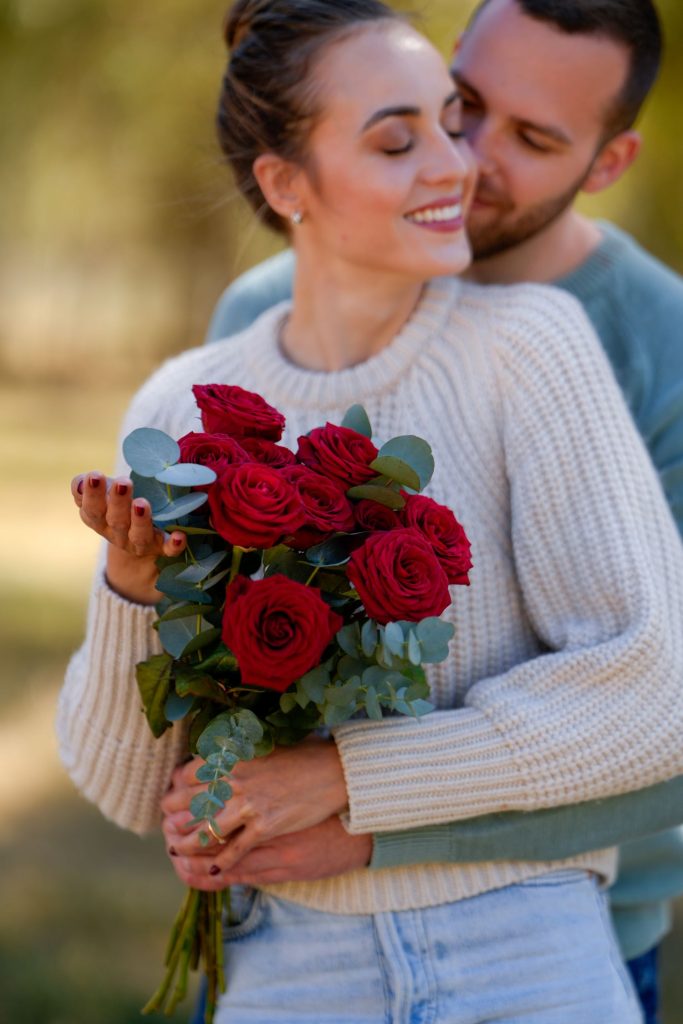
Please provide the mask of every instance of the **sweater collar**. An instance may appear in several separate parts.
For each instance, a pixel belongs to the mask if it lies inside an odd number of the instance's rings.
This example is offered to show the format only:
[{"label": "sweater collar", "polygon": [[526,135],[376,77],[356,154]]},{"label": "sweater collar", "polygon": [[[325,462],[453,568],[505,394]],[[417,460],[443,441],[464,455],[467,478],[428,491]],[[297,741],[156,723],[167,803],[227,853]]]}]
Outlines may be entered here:
[{"label": "sweater collar", "polygon": [[388,345],[365,361],[343,370],[333,371],[308,370],[291,362],[282,351],[280,344],[281,329],[291,309],[291,301],[281,303],[261,316],[255,325],[256,335],[246,354],[246,362],[260,388],[273,401],[286,401],[290,407],[322,408],[351,405],[370,395],[387,391],[405,374],[434,337],[440,333],[461,290],[461,282],[453,278],[438,278],[427,283],[411,316]]},{"label": "sweater collar", "polygon": [[628,236],[607,221],[598,221],[598,226],[602,234],[602,238],[599,244],[577,268],[552,282],[556,286],[568,291],[582,301],[586,300],[604,287],[615,265],[621,258],[630,241]]}]

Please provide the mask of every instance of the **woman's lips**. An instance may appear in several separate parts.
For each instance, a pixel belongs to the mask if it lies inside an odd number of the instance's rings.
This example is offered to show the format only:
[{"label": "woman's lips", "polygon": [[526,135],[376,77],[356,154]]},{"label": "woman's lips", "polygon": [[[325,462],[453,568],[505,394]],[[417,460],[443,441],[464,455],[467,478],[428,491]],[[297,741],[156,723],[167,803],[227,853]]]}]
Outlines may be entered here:
[{"label": "woman's lips", "polygon": [[459,197],[426,205],[405,215],[405,219],[418,226],[441,232],[449,232],[460,230],[464,225],[462,209],[462,203]]}]

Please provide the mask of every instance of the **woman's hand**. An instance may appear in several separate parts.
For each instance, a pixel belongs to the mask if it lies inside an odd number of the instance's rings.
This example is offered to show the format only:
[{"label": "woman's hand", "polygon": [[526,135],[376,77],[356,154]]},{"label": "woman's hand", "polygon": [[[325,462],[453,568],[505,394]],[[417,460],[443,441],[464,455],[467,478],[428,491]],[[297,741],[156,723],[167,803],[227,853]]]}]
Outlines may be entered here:
[{"label": "woman's hand", "polygon": [[180,531],[175,531],[169,535],[153,526],[149,502],[142,498],[133,499],[133,488],[130,478],[122,477],[111,480],[96,471],[76,476],[71,482],[71,491],[83,523],[109,542],[107,561],[107,578],[111,588],[128,600],[146,604],[155,604],[162,596],[156,589],[157,570],[156,559],[161,555],[172,556],[182,552],[186,543],[186,535]]},{"label": "woman's hand", "polygon": [[173,847],[179,856],[220,852],[220,863],[224,870],[233,867],[254,847],[263,845],[280,836],[310,828],[343,811],[347,805],[347,796],[340,758],[335,743],[312,736],[294,747],[277,748],[268,756],[237,764],[230,777],[233,795],[215,819],[226,842],[202,847],[199,840],[200,826],[187,827],[192,817],[189,807],[192,797],[206,789],[206,784],[197,783],[196,771],[203,762],[198,758],[176,769],[172,778],[172,786],[162,800],[167,845]]},{"label": "woman's hand", "polygon": [[319,824],[307,829],[277,837],[251,849],[242,859],[232,866],[225,863],[232,855],[223,853],[224,847],[215,846],[192,855],[180,855],[175,845],[178,833],[173,827],[171,817],[164,820],[164,832],[173,867],[181,881],[190,887],[207,891],[219,891],[234,883],[256,886],[293,881],[312,881],[337,875],[364,867],[369,863],[372,853],[372,835],[351,835],[345,830],[338,816],[334,815]]}]

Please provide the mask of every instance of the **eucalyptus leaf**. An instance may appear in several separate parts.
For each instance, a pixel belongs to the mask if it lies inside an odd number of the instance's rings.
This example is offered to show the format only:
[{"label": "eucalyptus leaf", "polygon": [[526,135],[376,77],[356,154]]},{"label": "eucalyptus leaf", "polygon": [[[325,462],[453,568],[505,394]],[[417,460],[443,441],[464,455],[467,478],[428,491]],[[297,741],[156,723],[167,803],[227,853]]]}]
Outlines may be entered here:
[{"label": "eucalyptus leaf", "polygon": [[367,413],[363,406],[359,404],[353,404],[347,411],[342,419],[341,426],[355,431],[369,438],[372,438],[372,430],[369,418]]},{"label": "eucalyptus leaf", "polygon": [[338,535],[330,538],[314,546],[308,548],[305,553],[306,561],[313,565],[326,566],[344,565],[348,561],[355,542],[350,539],[349,535]]},{"label": "eucalyptus leaf", "polygon": [[416,700],[412,700],[409,705],[412,713],[417,717],[421,717],[433,711],[435,706],[426,700],[418,699]]},{"label": "eucalyptus leaf", "polygon": [[198,508],[206,502],[208,496],[203,492],[192,492],[175,498],[160,512],[154,514],[153,519],[155,524],[164,524],[174,522]]},{"label": "eucalyptus leaf", "polygon": [[123,443],[123,455],[131,469],[142,477],[153,477],[167,467],[176,463],[180,457],[180,449],[176,441],[164,432],[157,429],[143,427],[132,431],[125,439]]},{"label": "eucalyptus leaf", "polygon": [[[204,619],[194,615],[190,617],[168,620],[159,623],[158,632],[163,647],[175,658],[181,658],[199,637],[207,632],[212,633],[211,640],[216,639],[221,633]],[[211,642],[207,637],[204,642]],[[201,642],[198,646],[202,646]]]},{"label": "eucalyptus leaf", "polygon": [[328,685],[330,680],[329,671],[322,666],[318,666],[302,676],[297,685],[301,688],[308,698],[316,704],[323,702],[325,686]]},{"label": "eucalyptus leaf", "polygon": [[136,498],[144,498],[149,502],[153,516],[167,508],[170,502],[168,491],[166,487],[151,477],[144,477],[132,471],[130,475],[133,486],[133,496]]},{"label": "eucalyptus leaf", "polygon": [[183,602],[179,603],[175,602],[170,604],[168,608],[159,618],[156,623],[177,619],[188,618],[193,615],[203,615],[206,610],[205,605],[189,602]]},{"label": "eucalyptus leaf", "polygon": [[184,582],[198,583],[207,578],[227,556],[228,552],[224,550],[222,551],[213,552],[208,556],[188,565],[176,578]]},{"label": "eucalyptus leaf", "polygon": [[435,617],[429,617],[417,624],[416,630],[422,653],[422,661],[426,663],[437,663],[446,659],[448,655],[448,645],[455,632],[454,624]]},{"label": "eucalyptus leaf", "polygon": [[286,714],[293,710],[297,703],[296,693],[289,692],[281,694],[279,703],[281,711]]},{"label": "eucalyptus leaf", "polygon": [[372,620],[368,618],[364,623],[361,629],[361,643],[362,651],[368,659],[373,655],[378,641],[378,632],[376,623]]},{"label": "eucalyptus leaf", "polygon": [[404,435],[392,439],[382,446],[379,452],[381,458],[388,457],[400,460],[413,469],[419,478],[419,490],[423,490],[430,481],[434,471],[434,460],[431,448],[426,441],[413,435]]},{"label": "eucalyptus leaf", "polygon": [[178,462],[154,474],[154,478],[159,482],[179,487],[189,487],[204,486],[214,483],[217,478],[216,473],[209,467],[199,464]]},{"label": "eucalyptus leaf", "polygon": [[330,727],[342,724],[350,719],[355,712],[357,706],[355,701],[347,706],[340,706],[329,704],[324,707],[323,718],[324,724]]},{"label": "eucalyptus leaf", "polygon": [[393,654],[397,656],[401,656],[404,650],[405,638],[403,630],[398,622],[388,622],[384,628],[384,645]]},{"label": "eucalyptus leaf", "polygon": [[222,801],[217,798],[212,796],[206,789],[191,799],[190,804],[190,810],[197,821],[212,818],[216,811],[222,809],[224,805]]},{"label": "eucalyptus leaf", "polygon": [[379,720],[383,717],[376,690],[372,686],[368,686],[365,695],[365,709],[367,714],[370,719]]},{"label": "eucalyptus leaf", "polygon": [[415,630],[410,630],[408,636],[408,657],[411,663],[416,666],[420,664],[422,659],[422,654],[419,640]]},{"label": "eucalyptus leaf", "polygon": [[231,797],[233,792],[232,788],[228,782],[222,779],[212,784],[211,788],[213,795],[223,802],[224,805]]},{"label": "eucalyptus leaf", "polygon": [[346,683],[344,683],[340,686],[325,686],[325,700],[327,704],[334,704],[335,707],[345,707],[351,703],[355,699],[361,684],[359,676],[354,676]]},{"label": "eucalyptus leaf", "polygon": [[220,637],[221,633],[220,629],[207,624],[207,628],[203,629],[187,644],[183,651],[183,656],[200,651],[209,646]]},{"label": "eucalyptus leaf", "polygon": [[339,676],[343,681],[348,681],[354,675],[362,675],[365,667],[366,663],[358,658],[348,655],[344,655],[339,661],[337,667],[337,672]]},{"label": "eucalyptus leaf", "polygon": [[186,583],[177,579],[186,567],[185,562],[176,562],[165,567],[158,576],[156,585],[158,590],[177,601],[183,601],[191,603],[211,604],[211,597],[194,584]]},{"label": "eucalyptus leaf", "polygon": [[180,721],[190,712],[196,700],[193,695],[183,697],[171,690],[164,706],[164,712],[166,719],[170,722]]},{"label": "eucalyptus leaf", "polygon": [[402,495],[388,487],[378,485],[371,483],[353,486],[346,492],[348,497],[357,500],[367,499],[375,501],[393,510],[399,510],[403,508],[405,504],[405,500]]},{"label": "eucalyptus leaf", "polygon": [[357,657],[360,652],[360,629],[357,623],[352,623],[343,627],[337,632],[336,637],[338,643],[341,649],[347,654],[353,657]]},{"label": "eucalyptus leaf", "polygon": [[384,477],[404,486],[406,486],[416,491],[421,490],[421,482],[418,473],[409,465],[401,459],[387,455],[376,458],[370,465],[371,468]]}]

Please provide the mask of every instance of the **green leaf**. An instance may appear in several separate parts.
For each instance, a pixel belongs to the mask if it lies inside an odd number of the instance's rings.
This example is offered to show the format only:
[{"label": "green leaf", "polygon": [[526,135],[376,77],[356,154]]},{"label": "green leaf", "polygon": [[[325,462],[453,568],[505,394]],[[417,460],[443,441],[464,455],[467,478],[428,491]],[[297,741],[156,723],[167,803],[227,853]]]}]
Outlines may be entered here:
[{"label": "green leaf", "polygon": [[177,577],[185,570],[186,566],[185,561],[179,561],[166,566],[160,573],[157,579],[157,589],[177,601],[184,601],[192,603],[211,604],[211,597],[194,584],[178,581]]},{"label": "green leaf", "polygon": [[191,668],[177,663],[174,668],[174,675],[176,692],[182,697],[192,695],[196,697],[204,697],[219,703],[230,703],[230,699],[217,681],[205,674],[196,672]]},{"label": "green leaf", "polygon": [[357,675],[344,684],[331,684],[325,688],[325,699],[327,703],[337,706],[347,706],[355,699],[361,685],[361,679]]},{"label": "green leaf", "polygon": [[408,487],[416,491],[421,490],[421,483],[420,478],[417,473],[412,467],[402,460],[398,458],[390,456],[378,456],[369,466],[379,474],[397,483]]},{"label": "green leaf", "polygon": [[176,463],[154,474],[154,478],[159,482],[179,487],[186,487],[205,486],[213,483],[217,478],[216,473],[207,466],[191,463]]},{"label": "green leaf", "polygon": [[369,499],[377,502],[387,507],[395,510],[399,510],[403,508],[405,504],[405,500],[398,492],[387,487],[370,483],[352,487],[346,491],[348,497],[356,500]]},{"label": "green leaf", "polygon": [[207,578],[228,555],[227,550],[214,552],[208,556],[188,565],[176,578],[184,582],[198,583]]},{"label": "green leaf", "polygon": [[191,799],[190,804],[190,809],[194,817],[197,821],[201,821],[205,819],[209,819],[219,810],[223,808],[224,803],[216,797],[212,796],[208,791],[203,791]]},{"label": "green leaf", "polygon": [[427,701],[419,699],[411,701],[409,705],[411,713],[416,717],[421,717],[433,711],[434,709],[434,705]]},{"label": "green leaf", "polygon": [[408,658],[413,665],[417,665],[421,664],[422,656],[420,644],[416,633],[414,630],[410,630],[408,636]]},{"label": "green leaf", "polygon": [[431,448],[427,442],[421,438],[411,435],[404,435],[392,439],[382,446],[379,453],[380,458],[388,457],[400,460],[408,465],[417,475],[419,479],[419,490],[423,490],[430,481],[434,471],[434,460]]},{"label": "green leaf", "polygon": [[136,666],[136,677],[146,716],[153,734],[158,739],[171,724],[167,719],[164,711],[171,684],[171,671],[173,660],[167,653],[153,656]]},{"label": "green leaf", "polygon": [[377,625],[373,620],[369,619],[364,622],[361,631],[361,644],[362,650],[367,658],[371,658],[375,651],[378,640],[378,634]]},{"label": "green leaf", "polygon": [[229,783],[221,779],[212,784],[211,788],[212,790],[212,794],[225,804],[231,797],[233,792],[233,790]]},{"label": "green leaf", "polygon": [[358,658],[348,655],[344,655],[339,661],[337,667],[337,672],[339,676],[343,681],[347,681],[354,675],[362,675],[363,671],[367,664]]},{"label": "green leaf", "polygon": [[213,641],[220,635],[220,631],[214,627],[203,618],[197,620],[197,615],[186,618],[180,618],[159,622],[158,629],[159,637],[163,647],[175,658],[179,658],[189,652]]},{"label": "green leaf", "polygon": [[282,712],[286,714],[293,710],[293,709],[297,704],[296,694],[288,692],[280,695],[279,705]]},{"label": "green leaf", "polygon": [[164,524],[176,521],[198,508],[206,502],[207,496],[205,492],[192,492],[173,499],[164,509],[153,515],[153,520],[155,524]]},{"label": "green leaf", "polygon": [[318,667],[313,669],[301,678],[297,684],[314,704],[321,704],[325,698],[325,688],[328,684],[330,680],[330,674],[324,665],[318,665]]},{"label": "green leaf", "polygon": [[392,654],[400,657],[403,654],[405,639],[403,630],[398,622],[388,622],[384,628],[384,645]]},{"label": "green leaf", "polygon": [[123,455],[131,469],[141,476],[152,477],[167,467],[177,462],[180,457],[180,449],[176,441],[164,432],[157,429],[143,427],[132,431],[125,439],[123,443]]},{"label": "green leaf", "polygon": [[325,706],[323,716],[324,724],[329,727],[342,724],[350,719],[355,712],[357,707],[355,700],[352,704],[345,706],[340,706],[329,704]]},{"label": "green leaf", "polygon": [[357,657],[360,650],[360,629],[358,623],[352,623],[343,627],[337,632],[336,637],[338,643],[341,649],[347,654],[353,657]]},{"label": "green leaf", "polygon": [[153,516],[167,507],[169,503],[169,498],[167,489],[163,485],[152,478],[142,476],[132,471],[130,475],[133,485],[133,496],[137,498],[143,498],[149,501]]},{"label": "green leaf", "polygon": [[351,540],[351,535],[339,535],[328,539],[307,549],[305,553],[306,561],[313,565],[326,566],[336,566],[345,564],[349,559],[355,541]]},{"label": "green leaf", "polygon": [[353,404],[347,411],[342,419],[341,426],[355,431],[369,438],[372,438],[372,428],[366,411],[362,405],[358,404]]},{"label": "green leaf", "polygon": [[181,696],[171,690],[164,706],[164,713],[166,718],[169,722],[173,722],[181,720],[191,711],[195,701],[194,696]]},{"label": "green leaf", "polygon": [[257,741],[254,745],[254,757],[261,757],[266,756],[271,753],[275,745],[272,734],[269,728],[264,728],[263,736],[261,740]]},{"label": "green leaf", "polygon": [[156,623],[177,619],[188,618],[193,615],[203,615],[207,610],[204,604],[183,602],[181,603],[172,603],[170,607],[160,616]]},{"label": "green leaf", "polygon": [[434,616],[430,616],[417,624],[416,631],[422,653],[422,661],[432,665],[445,660],[448,656],[448,643],[455,632],[455,627],[452,622],[447,622]]},{"label": "green leaf", "polygon": [[367,714],[370,719],[379,720],[383,717],[376,690],[372,686],[368,686],[365,695],[365,709]]}]

